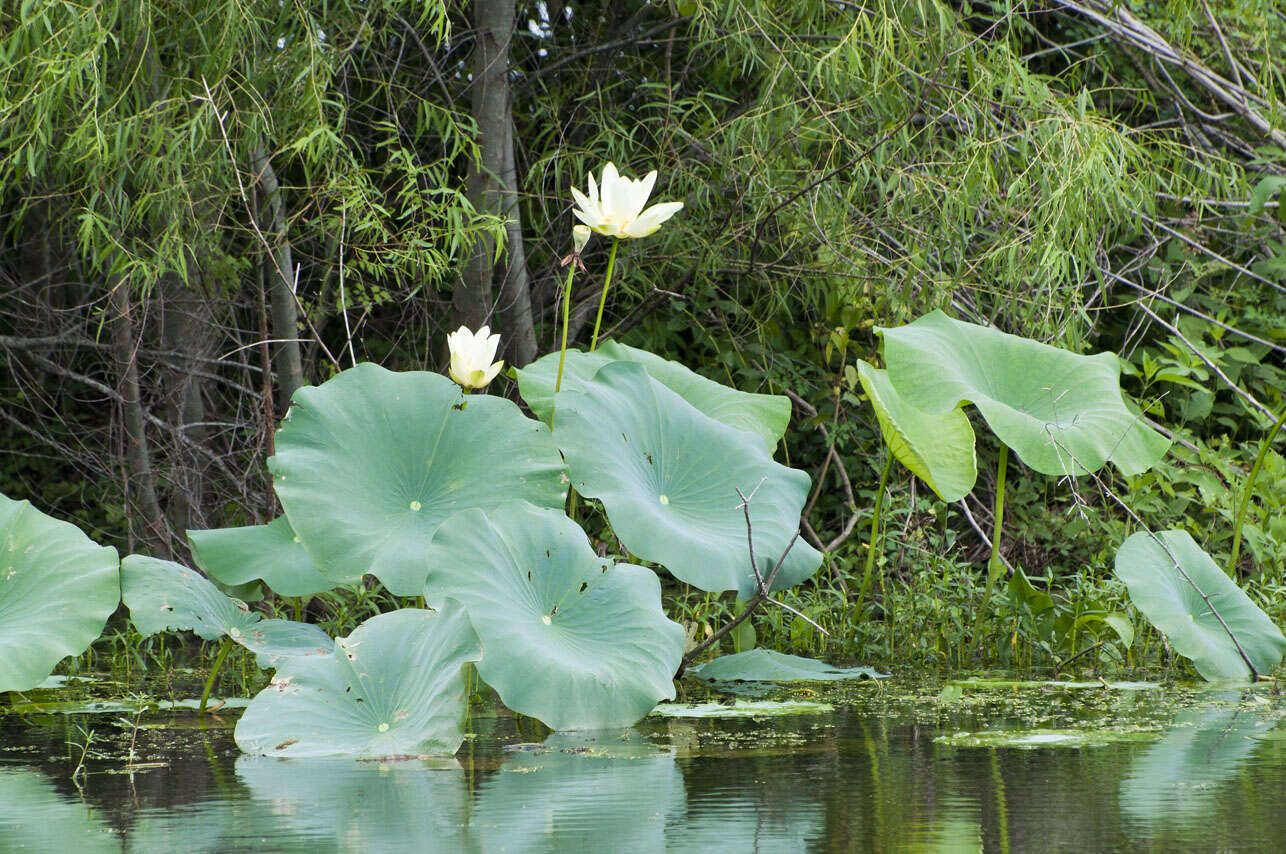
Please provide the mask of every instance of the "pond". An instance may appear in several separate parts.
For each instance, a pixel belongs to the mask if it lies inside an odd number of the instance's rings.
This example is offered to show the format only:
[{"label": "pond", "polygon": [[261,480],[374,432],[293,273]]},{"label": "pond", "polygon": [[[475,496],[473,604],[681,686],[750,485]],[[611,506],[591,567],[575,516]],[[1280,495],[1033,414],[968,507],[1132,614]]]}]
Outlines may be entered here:
[{"label": "pond", "polygon": [[[486,712],[473,716],[465,745],[453,760],[295,761],[240,755],[232,740],[235,701],[199,722],[188,708],[139,710],[139,698],[67,701],[75,689],[31,692],[0,716],[0,851],[146,852],[325,851],[848,851],[1268,850],[1280,847],[1286,804],[1286,703],[1271,685],[1253,689],[1094,682],[1061,685],[991,681],[904,684],[889,680],[818,692],[800,686],[766,698],[693,696],[627,730],[588,736],[550,733],[533,720]],[[728,717],[711,705],[735,703]]]}]

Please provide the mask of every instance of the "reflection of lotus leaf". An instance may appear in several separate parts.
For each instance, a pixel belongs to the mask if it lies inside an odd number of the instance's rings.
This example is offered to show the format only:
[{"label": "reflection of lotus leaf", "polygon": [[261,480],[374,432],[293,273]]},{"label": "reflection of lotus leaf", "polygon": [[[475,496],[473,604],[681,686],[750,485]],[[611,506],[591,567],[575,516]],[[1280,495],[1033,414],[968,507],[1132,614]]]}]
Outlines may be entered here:
[{"label": "reflection of lotus leaf", "polygon": [[1162,824],[1199,815],[1214,807],[1220,796],[1219,783],[1232,779],[1259,744],[1254,736],[1271,728],[1274,723],[1237,707],[1238,693],[1229,693],[1226,699],[1232,706],[1188,711],[1177,715],[1170,731],[1135,760],[1120,784],[1119,804],[1123,815],[1136,821],[1152,824]]},{"label": "reflection of lotus leaf", "polygon": [[888,674],[882,674],[869,667],[844,668],[832,666],[820,661],[763,649],[757,649],[719,657],[689,670],[692,675],[707,681],[756,681],[767,682],[852,680],[886,678]]},{"label": "reflection of lotus leaf", "polygon": [[1119,360],[1112,353],[1084,356],[988,328],[955,320],[937,310],[905,326],[880,329],[889,378],[905,403],[927,413],[947,414],[966,401],[976,406],[996,435],[1032,469],[1053,476],[1097,470],[1109,460],[1124,474],[1138,474],[1154,465],[1168,449],[1169,441],[1149,427],[1127,406],[1119,386]]},{"label": "reflection of lotus leaf", "polygon": [[[750,504],[756,563],[765,577],[796,534],[809,486],[809,475],[774,462],[755,438],[709,418],[650,376],[640,364],[616,362],[604,366],[579,392],[559,392],[553,433],[567,460],[577,491],[601,500],[617,537],[633,555],[661,564],[680,579],[709,592],[736,590],[742,598],[750,598],[758,589],[748,554],[746,525],[736,489],[753,498]],[[821,554],[801,539],[794,543],[774,583],[774,590],[790,587],[809,577],[820,566]]]},{"label": "reflection of lotus leaf", "polygon": [[54,789],[50,782],[37,772],[25,769],[0,767],[0,840],[5,851],[67,852],[73,851],[79,854],[92,854],[121,851],[119,841],[108,833],[108,827],[92,818],[92,810],[82,803],[65,800]]},{"label": "reflection of lotus leaf", "polygon": [[289,521],[320,572],[337,581],[370,571],[395,595],[418,596],[424,584],[426,547],[440,523],[453,513],[472,508],[491,510],[508,500],[526,500],[544,507],[562,507],[566,494],[566,471],[546,427],[522,415],[515,403],[489,395],[462,397],[459,387],[443,376],[422,372],[393,373],[373,364],[360,364],[319,386],[300,389],[276,440],[276,454],[269,462],[276,490]]},{"label": "reflection of lotus leaf", "polygon": [[477,670],[512,710],[538,718],[554,729],[588,729],[628,726],[644,716],[659,700],[674,697],[673,677],[683,653],[684,631],[664,615],[657,576],[647,568],[621,563],[613,565],[596,556],[584,532],[562,512],[515,501],[487,515],[476,509],[456,515],[440,528],[430,547],[426,597],[432,605],[453,597],[465,605],[485,652]]},{"label": "reflection of lotus leaf", "polygon": [[256,696],[234,730],[237,744],[244,752],[287,757],[353,756],[360,759],[402,755],[453,755],[462,741],[466,694],[463,665],[481,657],[477,639],[465,613],[455,602],[436,612],[408,608],[369,618],[348,637],[335,640],[333,654],[283,659],[272,682]]},{"label": "reflection of lotus leaf", "polygon": [[234,587],[261,580],[279,596],[305,597],[329,590],[338,584],[358,581],[359,575],[338,582],[319,573],[286,518],[281,517],[265,525],[260,525],[208,530],[188,530],[187,535],[196,564],[210,577],[225,585]]},{"label": "reflection of lotus leaf", "polygon": [[236,776],[249,790],[252,805],[273,816],[266,838],[294,837],[319,841],[318,850],[358,847],[367,852],[457,852],[471,849],[464,844],[467,789],[463,773],[453,760],[439,760],[451,764],[442,768],[416,759],[378,763],[337,760],[283,760],[259,756],[242,756],[236,762]]},{"label": "reflection of lotus leaf", "polygon": [[120,600],[118,561],[115,549],[98,546],[73,525],[52,518],[34,509],[28,501],[14,501],[0,494],[0,692],[33,688],[46,678],[62,658],[83,652],[100,634]]},{"label": "reflection of lotus leaf", "polygon": [[[1153,535],[1143,531],[1130,536],[1116,553],[1115,574],[1126,583],[1132,603],[1168,638],[1176,651],[1192,660],[1199,673],[1206,679],[1246,679],[1252,674],[1241,656],[1243,652],[1258,674],[1270,674],[1280,662],[1286,647],[1286,638],[1272,621],[1214,562],[1184,530],[1170,530]],[[1183,577],[1184,572],[1193,583]]]},{"label": "reflection of lotus leaf", "polygon": [[[671,753],[640,749],[622,757],[620,737],[614,734],[603,749],[597,743],[573,741],[555,735],[538,751],[516,753],[482,783],[470,818],[469,835],[477,850],[516,852],[652,852],[669,850],[668,825],[682,817],[684,805],[684,780]],[[746,850],[731,840],[726,850]]]},{"label": "reflection of lotus leaf", "polygon": [[273,666],[286,657],[324,654],[330,651],[331,639],[318,626],[279,619],[266,620],[216,589],[212,583],[193,570],[172,562],[139,555],[130,555],[121,562],[122,597],[139,632],[145,636],[168,630],[191,630],[203,639],[212,640],[225,635],[256,654],[261,666]]},{"label": "reflection of lotus leaf", "polygon": [[[728,426],[754,433],[762,438],[770,455],[784,434],[788,425],[791,409],[790,400],[784,396],[742,392],[701,376],[679,363],[664,359],[652,353],[609,340],[591,354],[576,350],[567,350],[560,391],[582,391],[601,367],[615,361],[637,362],[643,365],[650,376],[677,394],[705,415]],[[516,372],[522,397],[538,418],[547,422],[553,402],[560,353],[551,353]]]},{"label": "reflection of lotus leaf", "polygon": [[945,502],[958,501],[972,490],[977,477],[974,433],[967,417],[959,406],[944,413],[930,414],[918,410],[906,403],[889,382],[888,373],[859,360],[857,364],[860,382],[872,404],[885,441],[895,458],[923,481]]},{"label": "reflection of lotus leaf", "polygon": [[935,742],[956,747],[976,747],[987,748],[1004,747],[1017,748],[1092,747],[1124,742],[1152,742],[1159,736],[1155,730],[1123,728],[1103,728],[1099,729],[1042,729],[992,730],[973,732],[962,732],[934,737]]}]

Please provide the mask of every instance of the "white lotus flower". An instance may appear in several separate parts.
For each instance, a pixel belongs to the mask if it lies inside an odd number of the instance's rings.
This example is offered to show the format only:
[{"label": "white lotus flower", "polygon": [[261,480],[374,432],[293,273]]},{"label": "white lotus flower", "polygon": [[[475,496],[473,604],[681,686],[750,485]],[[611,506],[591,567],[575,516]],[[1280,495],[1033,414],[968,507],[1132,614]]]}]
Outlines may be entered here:
[{"label": "white lotus flower", "polygon": [[639,181],[619,175],[615,166],[609,162],[602,170],[601,194],[592,172],[588,177],[589,195],[584,195],[575,187],[570,188],[577,205],[573,212],[577,218],[591,229],[603,235],[618,238],[642,238],[654,233],[668,219],[684,207],[683,202],[669,202],[656,204],[643,210],[658,176],[655,170]]},{"label": "white lotus flower", "polygon": [[498,373],[503,365],[503,361],[490,362],[495,356],[500,339],[500,334],[490,334],[489,327],[484,325],[475,334],[464,326],[449,334],[447,340],[450,353],[450,377],[464,388],[484,388]]}]

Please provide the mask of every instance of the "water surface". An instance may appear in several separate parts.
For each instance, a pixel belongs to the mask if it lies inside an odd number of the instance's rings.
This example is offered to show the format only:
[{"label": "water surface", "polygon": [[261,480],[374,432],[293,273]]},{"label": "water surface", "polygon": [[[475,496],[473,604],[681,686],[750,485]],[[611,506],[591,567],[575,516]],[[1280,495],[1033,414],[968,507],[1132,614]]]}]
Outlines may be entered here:
[{"label": "water surface", "polygon": [[0,716],[0,851],[145,852],[328,851],[609,852],[1275,850],[1286,836],[1286,704],[1270,690],[1005,687],[968,686],[960,696],[925,688],[865,684],[827,697],[796,688],[793,698],[831,702],[835,710],[763,718],[653,717],[630,730],[585,736],[547,734],[533,721],[495,714],[470,721],[473,735],[454,759],[358,762],[281,760],[241,755],[231,740],[237,709],[209,719],[203,729],[185,709],[134,713],[129,701],[72,714],[48,701]]}]

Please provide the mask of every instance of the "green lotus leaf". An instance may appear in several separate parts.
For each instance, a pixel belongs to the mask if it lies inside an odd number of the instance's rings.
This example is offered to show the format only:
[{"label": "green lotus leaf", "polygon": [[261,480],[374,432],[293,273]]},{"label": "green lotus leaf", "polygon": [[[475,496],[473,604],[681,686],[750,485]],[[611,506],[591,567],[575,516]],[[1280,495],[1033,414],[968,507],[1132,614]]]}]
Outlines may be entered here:
[{"label": "green lotus leaf", "polygon": [[198,567],[208,576],[225,585],[237,587],[260,579],[280,596],[307,597],[332,589],[338,583],[353,583],[361,579],[358,575],[337,581],[319,572],[296,535],[287,518],[283,516],[267,524],[208,530],[189,530],[187,534],[193,557]]},{"label": "green lotus leaf", "polygon": [[948,317],[942,311],[936,311],[902,327],[877,329],[884,338],[884,356],[891,383],[906,404],[930,414],[947,414],[966,401],[976,406],[998,438],[1017,453],[1026,465],[1043,474],[1057,476],[1095,471],[1111,460],[1123,474],[1139,474],[1154,465],[1166,452],[1170,441],[1147,426],[1125,401],[1119,386],[1120,362],[1111,352],[1085,356]]},{"label": "green lotus leaf", "polygon": [[[786,431],[791,413],[791,401],[785,396],[743,392],[709,379],[676,362],[665,359],[650,352],[609,340],[592,353],[575,350],[567,350],[561,391],[584,391],[586,383],[605,365],[615,361],[637,362],[643,365],[650,376],[677,394],[706,415],[728,426],[754,433],[763,439],[771,455]],[[516,371],[521,396],[538,418],[547,422],[553,402],[560,353],[554,352]]]},{"label": "green lotus leaf", "polygon": [[858,361],[859,380],[875,411],[885,442],[896,459],[928,485],[943,501],[952,502],[960,500],[972,490],[977,476],[974,432],[968,418],[959,406],[942,413],[928,414],[908,404],[894,388],[889,380],[887,371],[877,369],[864,361]]},{"label": "green lotus leaf", "polygon": [[524,416],[513,402],[482,394],[465,397],[454,383],[440,375],[422,372],[394,373],[372,364],[360,364],[317,387],[300,388],[276,440],[276,454],[269,462],[277,492],[289,521],[319,571],[336,582],[359,573],[372,573],[395,595],[419,595],[424,584],[426,547],[440,523],[453,513],[470,508],[493,509],[508,500],[526,500],[539,506],[562,507],[566,496],[567,473],[546,427]]},{"label": "green lotus leaf", "polygon": [[705,681],[720,682],[744,681],[755,682],[827,681],[887,678],[887,674],[882,674],[870,667],[839,668],[816,660],[763,649],[753,649],[745,652],[721,656],[689,670],[691,674]]},{"label": "green lotus leaf", "polygon": [[[582,495],[601,499],[616,535],[632,554],[663,565],[680,579],[709,592],[736,590],[746,600],[758,590],[749,555],[746,524],[736,489],[749,496],[756,564],[765,579],[796,533],[810,480],[806,473],[775,463],[755,437],[709,418],[646,373],[642,365],[616,361],[602,368],[580,391],[559,392],[554,434],[572,473],[574,486]],[[822,555],[800,538],[789,551],[772,589],[789,588],[810,576],[819,567]]]},{"label": "green lotus leaf", "polygon": [[93,543],[78,527],[36,511],[28,501],[14,501],[0,494],[0,692],[29,690],[42,682],[65,656],[81,654],[100,634],[120,600],[119,563],[116,550]]},{"label": "green lotus leaf", "polygon": [[120,564],[122,598],[138,631],[144,635],[173,630],[191,630],[206,641],[226,636],[255,653],[261,666],[276,666],[286,658],[330,653],[332,640],[316,625],[278,619],[263,619],[261,615],[250,611],[239,601],[225,595],[196,571],[173,562],[139,555],[129,555]]},{"label": "green lotus leaf", "polygon": [[467,693],[462,666],[481,657],[478,640],[463,609],[453,602],[437,612],[406,608],[370,618],[346,638],[335,639],[332,654],[284,659],[271,683],[255,697],[235,728],[234,739],[243,752],[286,757],[352,756],[358,758],[453,754],[462,742]]},{"label": "green lotus leaf", "polygon": [[458,514],[440,528],[430,547],[426,600],[435,605],[449,598],[460,600],[469,615],[485,652],[477,671],[511,710],[537,718],[556,730],[624,727],[642,718],[660,700],[674,697],[673,679],[683,652],[684,630],[664,616],[657,576],[648,569],[624,563],[611,564],[596,555],[583,531],[561,512],[515,502],[487,514],[475,509]]},{"label": "green lotus leaf", "polygon": [[1128,538],[1116,553],[1115,573],[1127,586],[1131,601],[1155,627],[1167,636],[1175,651],[1192,660],[1198,672],[1207,680],[1254,678],[1255,674],[1271,674],[1286,651],[1286,639],[1276,625],[1214,562],[1184,530],[1170,530],[1157,533],[1139,532]]}]

